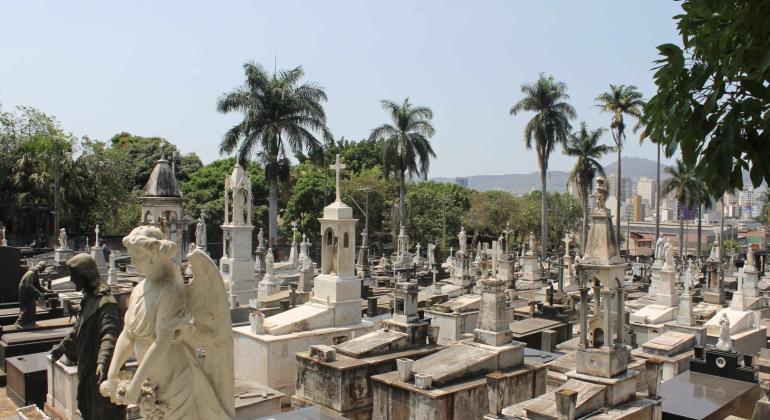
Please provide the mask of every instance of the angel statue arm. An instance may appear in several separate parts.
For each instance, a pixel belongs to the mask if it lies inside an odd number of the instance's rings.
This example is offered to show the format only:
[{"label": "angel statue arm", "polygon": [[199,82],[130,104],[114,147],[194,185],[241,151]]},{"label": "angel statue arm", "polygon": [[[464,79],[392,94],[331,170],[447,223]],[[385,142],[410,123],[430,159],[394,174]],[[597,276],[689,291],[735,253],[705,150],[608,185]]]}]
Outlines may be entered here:
[{"label": "angel statue arm", "polygon": [[118,377],[120,369],[132,355],[134,343],[134,339],[129,334],[125,328],[120,334],[116,342],[112,360],[108,370],[106,382],[108,387],[110,397],[113,403],[119,402],[114,398],[116,394],[116,389],[118,382]]}]

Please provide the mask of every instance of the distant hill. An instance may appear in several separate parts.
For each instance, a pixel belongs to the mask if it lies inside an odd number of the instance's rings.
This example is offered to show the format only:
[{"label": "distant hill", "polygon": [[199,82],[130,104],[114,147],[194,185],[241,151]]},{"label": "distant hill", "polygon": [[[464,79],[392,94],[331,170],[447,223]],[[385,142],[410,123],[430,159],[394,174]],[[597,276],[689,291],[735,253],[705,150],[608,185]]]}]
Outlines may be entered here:
[{"label": "distant hill", "polygon": [[[540,172],[535,172],[523,174],[488,175],[476,175],[468,177],[468,186],[479,191],[504,190],[518,195],[525,194],[531,191],[540,189]],[[656,177],[656,161],[644,158],[624,157],[622,161],[622,176],[630,177],[635,183],[641,176]],[[565,171],[550,171],[547,180],[547,187],[549,191],[562,192],[566,191],[569,173]],[[612,163],[604,167],[608,175],[617,173],[617,163]],[[455,178],[438,177],[430,179],[437,182],[455,182]],[[664,177],[663,168],[661,168],[661,176]]]}]

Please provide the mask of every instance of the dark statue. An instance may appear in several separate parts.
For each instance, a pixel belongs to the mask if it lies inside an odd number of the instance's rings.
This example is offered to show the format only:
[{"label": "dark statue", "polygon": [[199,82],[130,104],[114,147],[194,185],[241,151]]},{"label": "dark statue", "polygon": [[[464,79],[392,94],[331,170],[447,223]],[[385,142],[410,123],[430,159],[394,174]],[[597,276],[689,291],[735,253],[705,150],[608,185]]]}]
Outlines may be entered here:
[{"label": "dark statue", "polygon": [[43,294],[51,292],[40,284],[39,274],[47,265],[43,262],[39,262],[24,274],[19,284],[19,298],[20,314],[15,324],[17,328],[21,329],[32,328],[36,326],[36,315],[37,307],[36,302],[45,295]]},{"label": "dark statue", "polygon": [[121,330],[119,310],[115,299],[111,294],[110,289],[100,278],[95,260],[88,254],[78,254],[66,262],[71,274],[71,278],[78,291],[83,291],[80,314],[74,327],[64,339],[50,351],[51,360],[57,360],[63,355],[77,363],[78,386],[77,395],[78,407],[84,419],[125,419],[125,407],[112,404],[109,399],[102,396],[99,391],[99,384],[106,379],[117,339]]}]

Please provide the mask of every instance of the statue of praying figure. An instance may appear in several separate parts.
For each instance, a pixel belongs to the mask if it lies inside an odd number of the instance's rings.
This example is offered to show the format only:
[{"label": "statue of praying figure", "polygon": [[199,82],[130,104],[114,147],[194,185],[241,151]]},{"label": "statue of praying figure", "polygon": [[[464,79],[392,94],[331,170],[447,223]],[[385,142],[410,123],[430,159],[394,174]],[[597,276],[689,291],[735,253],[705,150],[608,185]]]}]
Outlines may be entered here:
[{"label": "statue of praying figure", "polygon": [[466,253],[467,245],[467,235],[465,231],[464,226],[461,226],[461,229],[458,235],[459,247],[459,251],[462,255]]},{"label": "statue of praying figure", "polygon": [[263,250],[265,249],[264,236],[263,228],[260,227],[259,231],[257,235],[258,245],[258,249]]},{"label": "statue of praying figure", "polygon": [[66,355],[69,360],[76,363],[78,380],[77,399],[78,408],[84,420],[114,419],[125,418],[125,406],[114,404],[100,393],[98,385],[106,379],[116,342],[120,332],[120,315],[117,302],[111,294],[110,287],[101,281],[95,260],[90,255],[80,253],[69,259],[66,263],[77,291],[83,291],[83,298],[80,303],[81,311],[75,325],[64,339],[51,350],[49,357],[55,361]]},{"label": "statue of praying figure", "polygon": [[67,242],[67,236],[66,229],[64,228],[60,228],[59,230],[59,234],[58,239],[59,249],[67,249],[68,247]]},{"label": "statue of praying figure", "polygon": [[664,245],[664,263],[663,270],[672,271],[675,269],[674,257],[673,256],[673,248],[670,242],[667,239]]},{"label": "statue of praying figure", "polygon": [[730,321],[726,313],[723,313],[719,321],[720,329],[720,333],[718,341],[715,347],[718,350],[727,352],[732,351],[732,342],[730,334]]},{"label": "statue of praying figure", "polygon": [[535,236],[533,232],[530,232],[528,236],[528,238],[529,244],[528,242],[530,252],[534,252],[535,244]]},{"label": "statue of praying figure", "polygon": [[206,247],[207,237],[205,217],[205,213],[201,209],[200,217],[196,226],[196,233],[195,231],[196,239],[196,244],[198,248],[205,249]]},{"label": "statue of praying figure", "polygon": [[36,302],[43,297],[45,293],[50,293],[50,290],[42,286],[40,283],[39,273],[46,268],[46,262],[40,261],[25,273],[20,282],[18,288],[20,314],[15,324],[18,329],[24,329],[36,327],[36,313],[37,307]]},{"label": "statue of praying figure", "polygon": [[[235,418],[234,395],[234,360],[232,330],[228,299],[221,273],[216,265],[204,251],[197,249],[187,256],[192,268],[193,278],[188,284],[184,283],[180,270],[171,260],[177,253],[177,244],[166,239],[160,230],[153,226],[139,226],[122,239],[134,266],[145,278],[133,289],[125,316],[125,326],[117,341],[106,379],[100,386],[100,392],[114,402],[123,405],[137,404],[143,417],[150,419],[178,419],[199,420]],[[120,370],[133,353],[139,366],[129,381],[118,377],[131,374]]]},{"label": "statue of praying figure", "polygon": [[265,256],[265,271],[266,275],[271,276],[275,274],[274,267],[274,258],[272,248],[269,248],[266,253]]}]

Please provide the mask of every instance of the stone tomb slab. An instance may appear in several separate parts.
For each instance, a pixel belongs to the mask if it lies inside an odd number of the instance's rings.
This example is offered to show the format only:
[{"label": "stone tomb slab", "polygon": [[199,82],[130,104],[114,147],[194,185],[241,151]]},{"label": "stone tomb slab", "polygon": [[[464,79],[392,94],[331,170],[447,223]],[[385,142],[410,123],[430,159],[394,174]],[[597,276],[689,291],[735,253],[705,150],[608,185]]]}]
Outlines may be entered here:
[{"label": "stone tomb slab", "polygon": [[439,352],[414,362],[413,372],[431,375],[434,383],[439,385],[463,377],[470,377],[477,374],[486,373],[500,369],[509,369],[523,362],[523,344],[514,344],[496,347],[483,345],[478,343],[460,342]]},{"label": "stone tomb slab", "polygon": [[652,339],[643,344],[642,347],[646,353],[665,356],[669,357],[690,350],[695,344],[695,335],[672,331],[668,331]]},{"label": "stone tomb slab", "polygon": [[391,330],[377,330],[357,338],[359,339],[344,342],[335,346],[336,350],[340,353],[353,357],[360,357],[364,355],[380,348],[389,346],[399,341],[406,341],[409,334]]},{"label": "stone tomb slab", "polygon": [[678,307],[674,306],[666,306],[658,304],[651,304],[631,314],[630,321],[643,324],[661,324],[676,319],[678,312]]},{"label": "stone tomb slab", "polygon": [[241,420],[248,420],[276,414],[281,412],[281,399],[284,394],[265,386],[252,382],[240,380],[236,380],[234,389],[235,395],[235,401],[236,419]]},{"label": "stone tomb slab", "polygon": [[70,328],[55,328],[54,329],[23,331],[10,334],[5,334],[0,341],[0,367],[4,367],[7,359],[11,357],[49,351],[57,343],[69,332]]},{"label": "stone tomb slab", "polygon": [[[603,407],[605,403],[605,396],[606,388],[605,386],[573,379],[569,379],[565,384],[561,386],[558,390],[566,389],[578,392],[575,413],[577,418]],[[557,416],[555,395],[554,391],[530,401],[503,410],[504,415],[512,416],[525,411],[527,418],[534,419],[539,419],[556,420]]]},{"label": "stone tomb slab", "polygon": [[750,418],[756,402],[762,395],[758,384],[694,372],[687,371],[661,384],[662,408],[664,417],[700,419],[709,418],[723,418],[728,414],[739,415],[746,418]]}]

